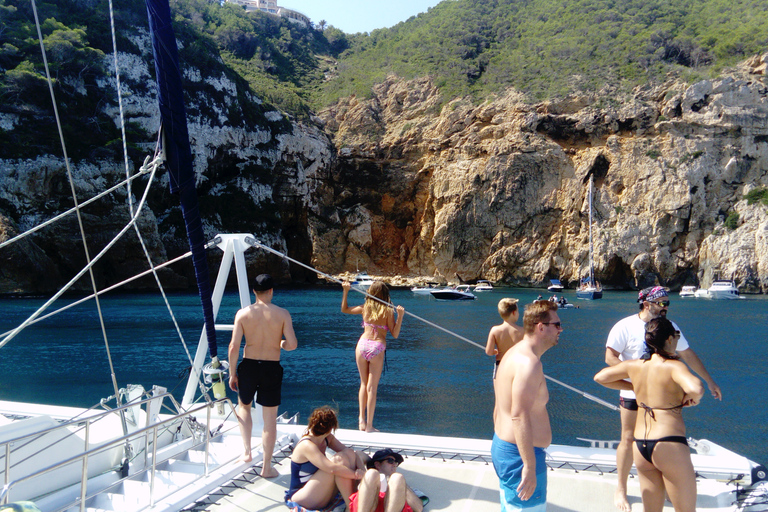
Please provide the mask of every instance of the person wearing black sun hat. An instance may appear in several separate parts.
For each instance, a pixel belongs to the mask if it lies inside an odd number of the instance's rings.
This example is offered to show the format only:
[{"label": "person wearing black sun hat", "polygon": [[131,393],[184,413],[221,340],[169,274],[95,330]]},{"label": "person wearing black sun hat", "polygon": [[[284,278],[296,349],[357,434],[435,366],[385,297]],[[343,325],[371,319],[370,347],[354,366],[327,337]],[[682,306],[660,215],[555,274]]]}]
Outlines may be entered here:
[{"label": "person wearing black sun hat", "polygon": [[375,452],[366,463],[368,469],[358,487],[358,491],[350,496],[349,512],[384,512],[386,502],[386,511],[421,512],[429,499],[422,493],[417,493],[408,486],[403,475],[397,472],[398,466],[404,462],[403,456],[391,449],[387,448]]}]

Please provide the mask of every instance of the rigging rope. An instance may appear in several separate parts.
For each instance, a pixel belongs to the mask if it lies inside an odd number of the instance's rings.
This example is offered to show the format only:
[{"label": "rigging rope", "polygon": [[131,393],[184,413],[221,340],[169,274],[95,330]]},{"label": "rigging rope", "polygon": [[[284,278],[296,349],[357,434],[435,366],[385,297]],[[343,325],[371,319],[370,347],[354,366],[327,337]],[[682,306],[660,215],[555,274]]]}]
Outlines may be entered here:
[{"label": "rigging rope", "polygon": [[[262,244],[257,240],[249,236],[245,238],[245,242],[253,247],[264,250],[318,274],[331,281],[341,284],[341,280],[294,259],[280,252]],[[619,407],[588,393],[553,378],[545,374],[545,378],[579,394],[586,399],[593,401],[610,409],[618,411]],[[425,319],[418,316],[406,310],[405,314],[461,340],[484,350],[485,346],[478,343]],[[352,288],[356,291],[364,295],[389,307],[393,307],[393,305],[375,297],[362,290]]]},{"label": "rigging rope", "polygon": [[[77,218],[89,275],[93,292],[97,293],[97,287],[84,227],[74,183],[59,114],[44,43],[35,1],[31,0],[32,7],[41,49],[44,66],[61,145],[69,183]],[[116,394],[119,392],[109,347],[108,339],[99,297],[95,296],[95,301],[107,354],[114,389]],[[124,431],[127,433],[124,421],[123,422]]]}]

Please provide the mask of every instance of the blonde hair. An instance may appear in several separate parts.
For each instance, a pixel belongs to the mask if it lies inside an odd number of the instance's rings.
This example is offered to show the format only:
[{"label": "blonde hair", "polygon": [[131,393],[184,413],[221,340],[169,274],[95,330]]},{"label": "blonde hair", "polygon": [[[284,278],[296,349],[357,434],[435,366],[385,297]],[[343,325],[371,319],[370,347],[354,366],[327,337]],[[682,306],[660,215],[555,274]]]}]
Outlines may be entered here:
[{"label": "blonde hair", "polygon": [[502,319],[507,319],[511,314],[515,313],[518,309],[517,302],[518,304],[518,299],[510,298],[502,298],[498,304],[498,312]]},{"label": "blonde hair", "polygon": [[368,290],[368,294],[380,300],[375,300],[369,297],[366,298],[363,308],[363,315],[365,320],[369,322],[376,322],[387,318],[390,307],[382,303],[391,304],[388,287],[381,281],[375,281]]}]

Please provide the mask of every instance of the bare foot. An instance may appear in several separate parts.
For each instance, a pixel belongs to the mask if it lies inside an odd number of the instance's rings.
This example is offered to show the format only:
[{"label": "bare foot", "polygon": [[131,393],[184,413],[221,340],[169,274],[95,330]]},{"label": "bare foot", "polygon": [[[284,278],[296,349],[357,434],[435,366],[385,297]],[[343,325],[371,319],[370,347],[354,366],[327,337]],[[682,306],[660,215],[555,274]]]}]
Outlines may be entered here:
[{"label": "bare foot", "polygon": [[631,512],[631,508],[628,502],[627,497],[625,492],[619,489],[616,489],[614,497],[614,504],[620,511],[625,512]]},{"label": "bare foot", "polygon": [[238,462],[245,463],[251,462],[252,461],[252,457],[250,453],[246,454],[243,454],[238,460]]},{"label": "bare foot", "polygon": [[379,432],[379,430],[371,426],[365,429],[365,432]]},{"label": "bare foot", "polygon": [[362,420],[359,420],[359,430],[364,431],[366,430],[366,422]]},{"label": "bare foot", "polygon": [[274,478],[278,476],[279,476],[279,472],[273,467],[270,466],[269,468],[263,468],[259,475],[263,477],[264,478]]}]

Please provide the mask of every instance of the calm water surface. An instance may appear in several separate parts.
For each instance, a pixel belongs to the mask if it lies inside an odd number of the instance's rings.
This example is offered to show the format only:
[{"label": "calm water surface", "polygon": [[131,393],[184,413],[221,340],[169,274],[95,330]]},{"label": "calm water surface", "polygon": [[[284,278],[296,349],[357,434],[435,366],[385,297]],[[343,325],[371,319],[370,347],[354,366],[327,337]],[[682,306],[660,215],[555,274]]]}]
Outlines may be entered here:
[{"label": "calm water surface", "polygon": [[[707,394],[700,406],[685,410],[689,436],[710,439],[763,464],[768,463],[768,399],[766,362],[768,358],[768,300],[762,295],[732,302],[673,297],[669,317],[678,323],[691,344],[722,389],[724,398],[720,403]],[[375,425],[384,431],[480,438],[492,438],[492,359],[478,348],[407,315],[399,339],[388,341],[387,367],[379,388]],[[31,327],[4,347],[0,372],[0,399],[89,407],[112,393],[108,360],[94,305],[91,301]],[[356,428],[358,376],[354,360],[354,346],[361,333],[361,317],[340,314],[341,289],[276,289],[274,302],[291,310],[300,348],[282,355],[285,374],[281,412],[299,413],[302,420],[318,405],[333,404],[340,409],[341,427]],[[181,399],[186,381],[187,356],[159,295],[112,295],[102,300],[109,345],[118,384],[163,385]],[[565,329],[558,345],[542,356],[546,374],[614,404],[619,394],[594,384],[592,376],[604,366],[605,339],[613,323],[637,311],[635,292],[606,292],[603,301],[578,301],[571,290],[564,295],[581,308],[559,311]],[[490,327],[500,322],[496,309],[498,299],[511,295],[526,304],[547,291],[508,288],[479,293],[476,302],[441,302],[403,290],[392,291],[393,301],[415,314],[483,345]],[[619,414],[550,381],[550,411],[555,443],[579,443],[575,438],[618,439]],[[197,295],[175,295],[170,298],[190,352],[194,354],[202,325]],[[41,299],[1,299],[0,332],[14,328],[45,301]],[[226,296],[216,322],[231,323],[239,304],[236,294],[232,293]],[[229,333],[219,332],[219,356],[225,359]],[[351,304],[361,303],[363,298],[351,293]]]}]

